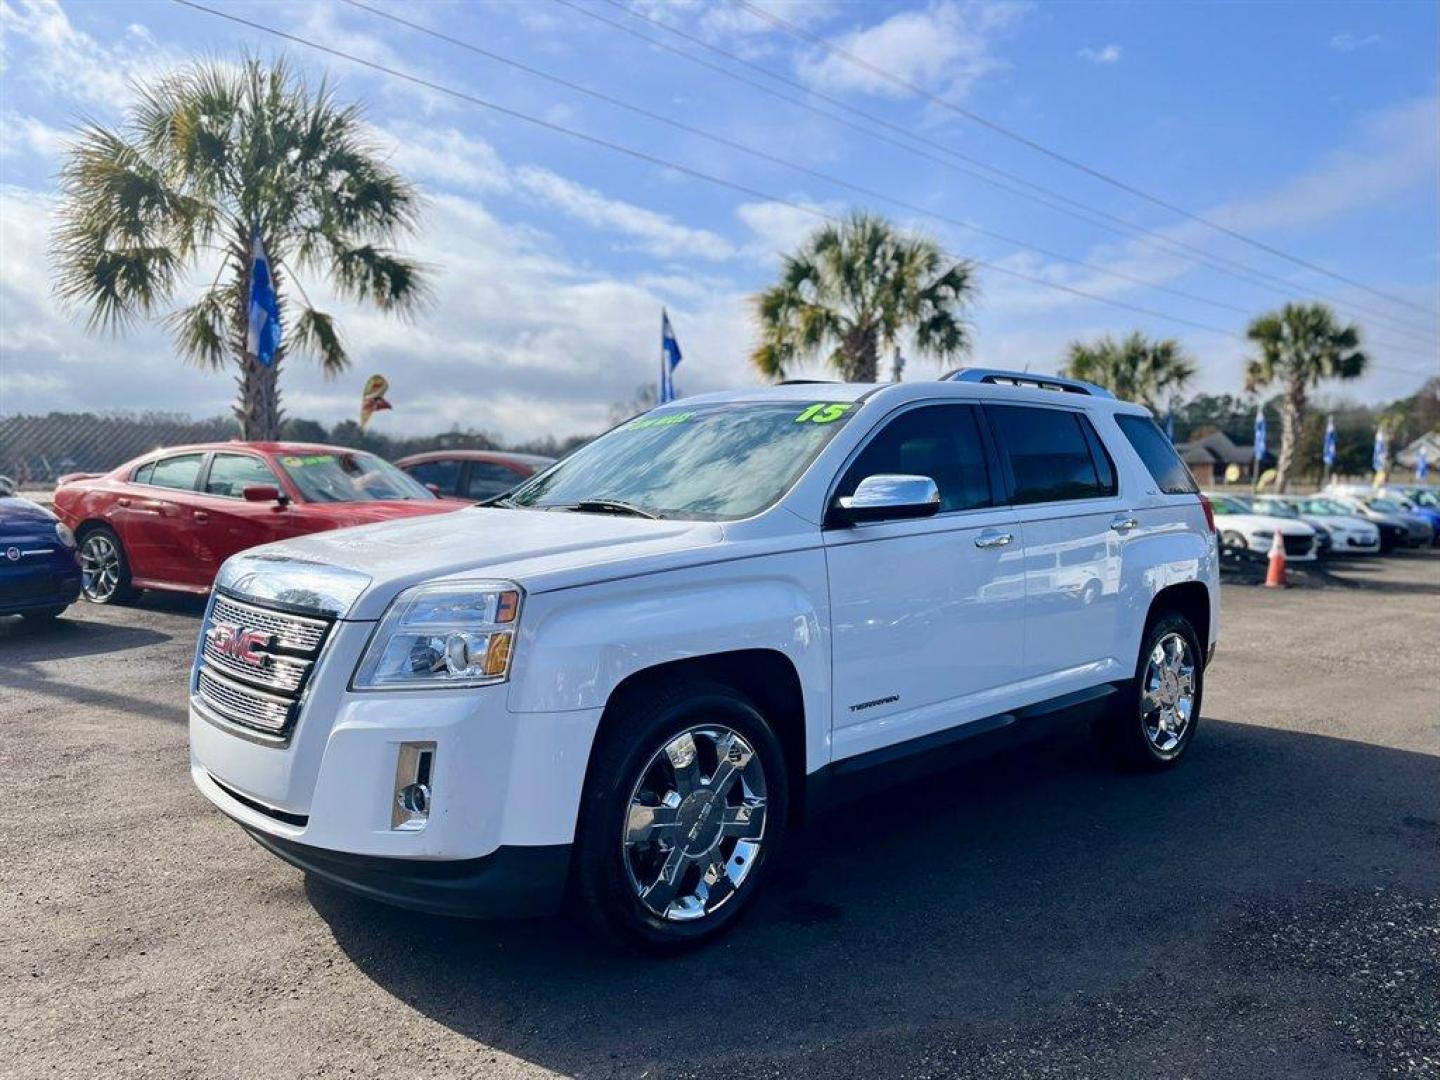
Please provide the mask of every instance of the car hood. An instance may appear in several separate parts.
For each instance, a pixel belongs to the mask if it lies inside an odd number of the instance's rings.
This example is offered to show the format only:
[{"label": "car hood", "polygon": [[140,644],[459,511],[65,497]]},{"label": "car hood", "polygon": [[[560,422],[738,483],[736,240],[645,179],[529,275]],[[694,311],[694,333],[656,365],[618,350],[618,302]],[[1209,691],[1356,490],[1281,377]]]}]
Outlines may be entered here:
[{"label": "car hood", "polygon": [[1311,535],[1315,532],[1310,526],[1299,520],[1260,514],[1216,514],[1217,524],[1222,530],[1226,528],[1247,532],[1272,532],[1278,528],[1284,535]]},{"label": "car hood", "polygon": [[47,509],[27,499],[16,496],[0,497],[0,537],[45,535],[50,539],[54,540],[54,526],[59,519]]},{"label": "car hood", "polygon": [[258,547],[230,559],[221,575],[222,583],[235,582],[237,591],[263,599],[278,598],[265,581],[278,582],[291,571],[313,568],[333,582],[343,578],[333,609],[351,619],[376,619],[399,591],[417,583],[445,578],[481,577],[514,580],[534,592],[622,574],[619,564],[646,560],[662,567],[683,553],[721,542],[725,533],[717,523],[654,520],[605,514],[471,507],[449,513],[312,534]]},{"label": "car hood", "polygon": [[1344,533],[1354,532],[1366,535],[1373,535],[1378,531],[1375,523],[1358,516],[1307,514],[1306,520],[1312,519],[1330,530]]}]

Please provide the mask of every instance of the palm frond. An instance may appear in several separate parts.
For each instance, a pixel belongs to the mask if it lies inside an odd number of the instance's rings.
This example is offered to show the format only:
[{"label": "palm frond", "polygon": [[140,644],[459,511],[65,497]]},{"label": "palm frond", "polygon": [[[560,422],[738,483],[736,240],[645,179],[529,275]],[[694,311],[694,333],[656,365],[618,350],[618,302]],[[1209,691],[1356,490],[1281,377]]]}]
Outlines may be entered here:
[{"label": "palm frond", "polygon": [[301,311],[292,329],[292,349],[310,354],[318,359],[326,375],[331,376],[339,374],[349,367],[350,359],[331,316],[308,306]]},{"label": "palm frond", "polygon": [[417,263],[371,245],[366,244],[351,248],[339,247],[332,252],[332,278],[340,291],[356,299],[373,303],[383,311],[412,316],[428,302],[429,294],[422,267]]}]

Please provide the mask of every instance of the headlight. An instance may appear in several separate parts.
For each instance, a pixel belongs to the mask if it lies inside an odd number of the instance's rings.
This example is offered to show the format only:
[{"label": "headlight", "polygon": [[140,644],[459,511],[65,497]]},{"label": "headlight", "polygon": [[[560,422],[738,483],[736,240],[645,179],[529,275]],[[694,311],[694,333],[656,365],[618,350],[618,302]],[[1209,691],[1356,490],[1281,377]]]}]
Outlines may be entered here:
[{"label": "headlight", "polygon": [[70,527],[61,522],[56,522],[55,527],[56,536],[64,546],[72,549],[76,547],[76,539],[74,534]]},{"label": "headlight", "polygon": [[500,682],[508,677],[513,649],[513,639],[522,596],[519,586],[507,581],[486,580],[449,582],[417,586],[402,592],[391,604],[376,629],[355,674],[353,684],[356,690],[471,687]]}]

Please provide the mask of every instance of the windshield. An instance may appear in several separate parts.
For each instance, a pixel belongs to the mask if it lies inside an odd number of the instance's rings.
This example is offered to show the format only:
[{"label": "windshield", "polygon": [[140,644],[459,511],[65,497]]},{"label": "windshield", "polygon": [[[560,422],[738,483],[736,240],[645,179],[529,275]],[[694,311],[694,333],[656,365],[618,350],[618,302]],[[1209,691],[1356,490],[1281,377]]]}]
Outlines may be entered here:
[{"label": "windshield", "polygon": [[1299,516],[1296,510],[1288,504],[1275,500],[1256,500],[1255,507],[1257,512],[1287,519],[1293,519]]},{"label": "windshield", "polygon": [[307,502],[339,502],[432,500],[436,497],[422,485],[392,465],[371,454],[357,451],[348,453],[320,453],[297,455],[282,455],[277,459]]},{"label": "windshield", "polygon": [[1384,513],[1398,513],[1403,512],[1403,507],[1393,500],[1381,498],[1374,498],[1367,501],[1367,505],[1372,509]]},{"label": "windshield", "polygon": [[1341,504],[1327,499],[1315,498],[1301,501],[1300,507],[1303,512],[1311,514],[1334,516],[1349,516],[1354,512]]},{"label": "windshield", "polygon": [[1221,495],[1208,495],[1213,511],[1218,514],[1246,514],[1251,512],[1248,506],[1244,505],[1237,498]]},{"label": "windshield", "polygon": [[788,401],[784,402],[741,402],[683,407],[665,406],[621,425],[516,489],[501,505],[606,512],[640,512],[651,516],[709,520],[734,520],[758,513],[780,497],[856,410],[854,403]]}]

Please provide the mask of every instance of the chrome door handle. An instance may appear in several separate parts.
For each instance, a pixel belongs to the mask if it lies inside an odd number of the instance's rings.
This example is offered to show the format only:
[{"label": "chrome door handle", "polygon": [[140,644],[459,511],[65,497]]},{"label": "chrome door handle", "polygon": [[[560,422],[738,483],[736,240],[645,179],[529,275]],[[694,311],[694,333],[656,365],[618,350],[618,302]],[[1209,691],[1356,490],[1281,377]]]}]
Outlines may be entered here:
[{"label": "chrome door handle", "polygon": [[1138,527],[1138,520],[1133,517],[1117,517],[1110,523],[1110,528],[1118,532],[1125,533]]},{"label": "chrome door handle", "polygon": [[1007,546],[1013,542],[1013,535],[1009,533],[997,533],[993,534],[983,534],[975,538],[974,544],[978,548],[995,548]]},{"label": "chrome door handle", "polygon": [[125,507],[129,507],[131,504],[131,500],[127,497],[120,497],[116,499],[118,506]]},{"label": "chrome door handle", "polygon": [[208,512],[196,510],[193,515],[193,519],[198,523],[206,523],[209,519]]}]

